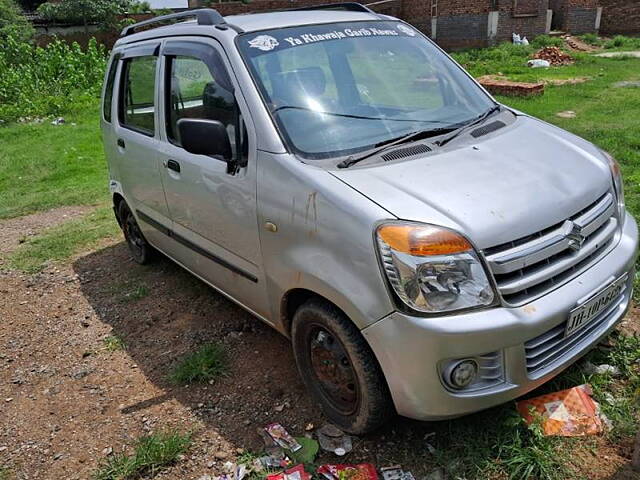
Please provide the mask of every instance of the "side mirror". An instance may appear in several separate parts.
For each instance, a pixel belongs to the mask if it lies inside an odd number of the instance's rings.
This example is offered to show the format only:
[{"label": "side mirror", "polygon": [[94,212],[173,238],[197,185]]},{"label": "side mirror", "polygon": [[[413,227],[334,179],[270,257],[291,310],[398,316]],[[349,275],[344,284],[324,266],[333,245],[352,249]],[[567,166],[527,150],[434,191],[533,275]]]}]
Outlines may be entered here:
[{"label": "side mirror", "polygon": [[182,146],[188,153],[219,157],[223,160],[228,161],[232,159],[232,150],[230,141],[225,127],[220,121],[214,120],[184,118],[177,121],[177,126]]}]

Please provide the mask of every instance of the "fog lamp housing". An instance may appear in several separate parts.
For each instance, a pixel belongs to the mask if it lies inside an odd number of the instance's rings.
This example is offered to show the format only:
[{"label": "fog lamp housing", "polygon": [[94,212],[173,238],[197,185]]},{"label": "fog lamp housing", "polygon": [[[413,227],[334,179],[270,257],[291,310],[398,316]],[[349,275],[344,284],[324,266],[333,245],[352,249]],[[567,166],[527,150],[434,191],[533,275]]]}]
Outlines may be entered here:
[{"label": "fog lamp housing", "polygon": [[452,388],[458,390],[466,388],[470,385],[477,379],[479,368],[477,362],[472,359],[464,359],[451,362],[444,370],[443,375],[445,382]]}]

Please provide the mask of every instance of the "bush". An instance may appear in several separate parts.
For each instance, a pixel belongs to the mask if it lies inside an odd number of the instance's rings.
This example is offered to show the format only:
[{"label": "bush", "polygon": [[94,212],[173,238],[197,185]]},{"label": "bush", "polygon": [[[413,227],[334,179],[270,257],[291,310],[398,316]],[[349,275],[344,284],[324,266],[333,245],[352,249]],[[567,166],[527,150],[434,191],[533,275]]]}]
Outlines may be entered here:
[{"label": "bush", "polygon": [[4,44],[10,36],[21,42],[28,42],[34,37],[34,30],[30,23],[21,13],[20,9],[14,0],[0,0],[0,44]]},{"label": "bush", "polygon": [[531,44],[534,48],[538,49],[546,47],[557,47],[561,48],[564,46],[564,42],[562,38],[549,36],[550,35],[542,35],[535,37]]},{"label": "bush", "polygon": [[581,36],[580,35],[581,40],[588,44],[595,46],[599,46],[602,45],[602,41],[598,36],[597,34],[593,33],[588,33]]},{"label": "bush", "polygon": [[61,41],[56,41],[43,48],[24,43],[14,36],[9,36],[0,50],[0,119],[5,121],[27,116],[37,116],[60,115],[70,110],[75,103],[83,103],[81,100],[99,96],[108,52],[92,38],[85,51],[76,43],[70,45]]},{"label": "bush", "polygon": [[631,49],[640,49],[640,38],[628,37],[622,35],[618,35],[604,43],[604,47],[608,49],[618,48]]}]

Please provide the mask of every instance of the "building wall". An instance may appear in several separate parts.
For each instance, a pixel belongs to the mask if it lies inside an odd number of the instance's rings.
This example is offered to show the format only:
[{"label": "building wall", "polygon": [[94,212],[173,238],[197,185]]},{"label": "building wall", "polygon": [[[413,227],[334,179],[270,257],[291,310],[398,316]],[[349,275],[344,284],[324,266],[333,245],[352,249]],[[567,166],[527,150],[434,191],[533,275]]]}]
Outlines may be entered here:
[{"label": "building wall", "polygon": [[[575,34],[582,34],[596,31],[596,21],[600,0],[550,0],[550,8],[554,11],[553,28]],[[625,0],[628,2],[634,1],[632,0]]]},{"label": "building wall", "polygon": [[[404,19],[415,25],[445,48],[454,49],[485,46],[492,43],[510,40],[512,33],[518,33],[531,38],[546,32],[547,10],[549,6],[549,0],[519,0],[517,11],[513,0],[439,0],[435,16],[431,16],[433,1],[429,0],[402,0],[402,15]],[[494,32],[490,31],[490,21],[493,15],[497,15],[497,27]]]},{"label": "building wall", "polygon": [[640,0],[599,0],[599,4],[603,7],[600,32],[604,34],[640,34]]},{"label": "building wall", "polygon": [[[333,0],[323,1],[325,0],[253,0],[249,3],[244,3],[240,1],[225,1],[221,3],[213,3],[208,0],[189,0],[189,8],[193,8],[212,7],[219,11],[223,16],[237,14],[276,10],[316,5],[327,3],[332,3]],[[402,0],[372,7],[378,12],[396,16],[400,16]]]},{"label": "building wall", "polygon": [[539,0],[532,10],[527,9],[528,16],[514,16],[513,3],[511,0],[499,0],[499,16],[497,41],[505,41],[510,40],[513,33],[525,36],[530,40],[539,35],[546,34],[547,11],[549,7],[549,0]]}]

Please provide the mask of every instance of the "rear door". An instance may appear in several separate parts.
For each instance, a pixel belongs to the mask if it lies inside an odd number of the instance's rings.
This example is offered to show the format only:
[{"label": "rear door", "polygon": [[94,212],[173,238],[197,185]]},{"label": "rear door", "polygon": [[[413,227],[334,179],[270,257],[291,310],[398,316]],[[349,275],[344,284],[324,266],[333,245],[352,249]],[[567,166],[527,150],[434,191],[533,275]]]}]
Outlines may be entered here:
[{"label": "rear door", "polygon": [[136,215],[144,234],[150,242],[161,248],[165,240],[156,229],[150,228],[150,223],[157,222],[164,224],[170,223],[168,210],[162,183],[160,161],[158,151],[161,146],[159,130],[157,79],[160,65],[158,55],[161,43],[156,42],[127,48],[122,51],[117,104],[117,113],[114,130],[116,134],[109,140],[115,143],[116,158],[119,178],[125,198]]},{"label": "rear door", "polygon": [[[187,39],[168,40],[162,48],[163,70],[163,103],[164,146],[161,155],[165,193],[174,231],[172,237],[180,244],[178,261],[262,317],[267,316],[268,308],[262,266],[257,222],[256,199],[255,135],[247,109],[222,48],[212,39]],[[225,161],[208,156],[191,154],[182,148],[176,122],[183,118],[217,120],[223,123],[227,130],[237,165],[231,168]]]}]

